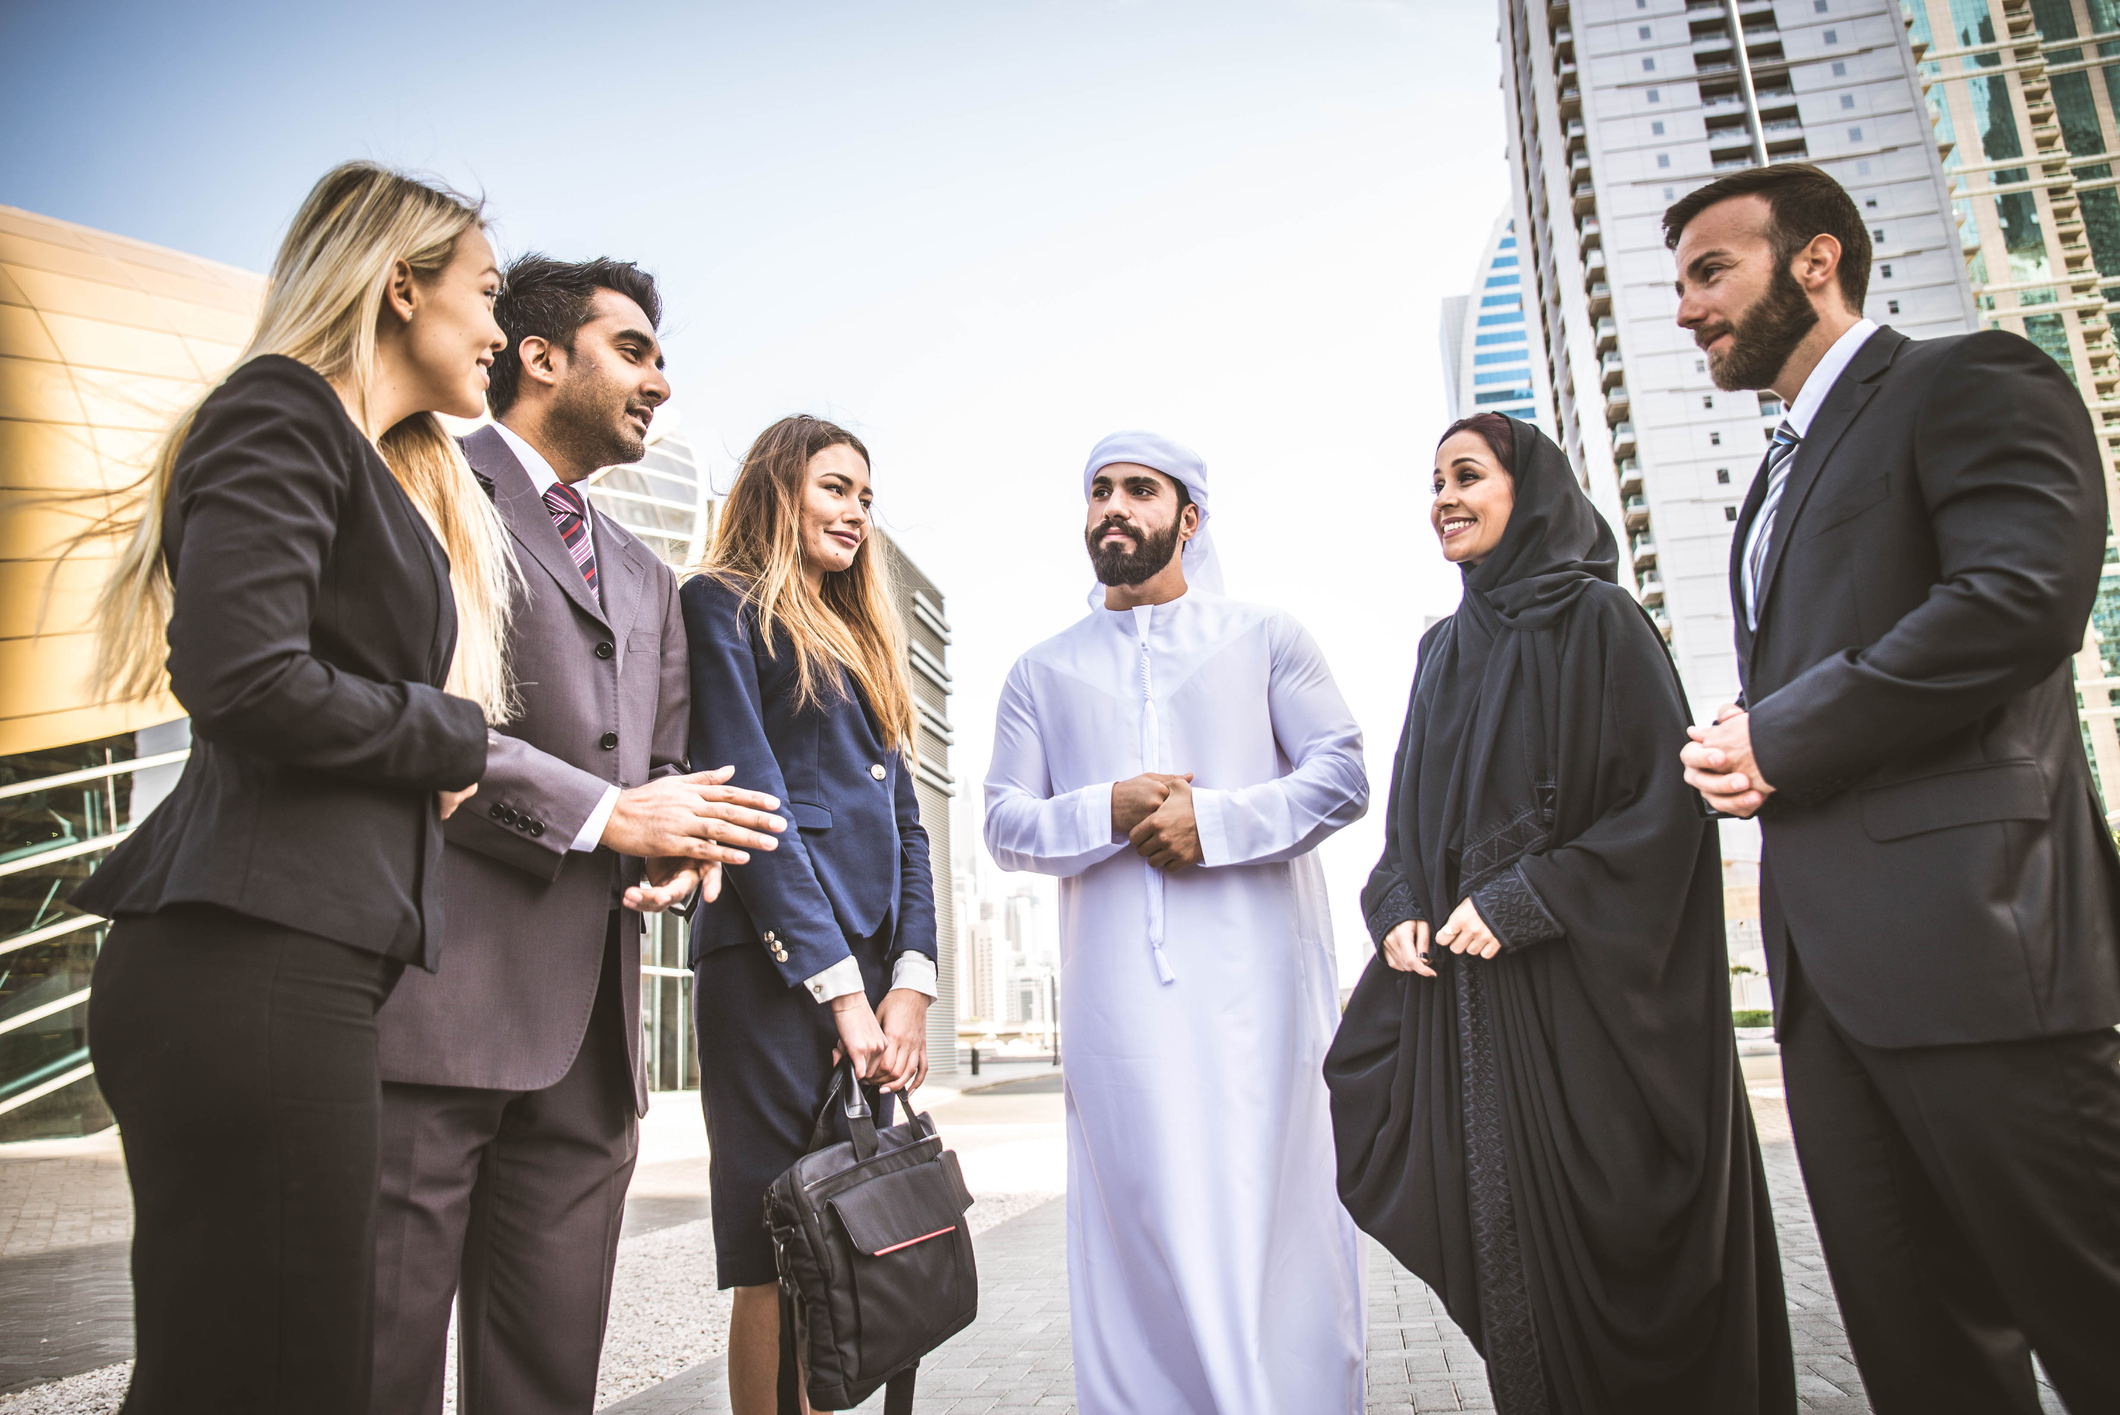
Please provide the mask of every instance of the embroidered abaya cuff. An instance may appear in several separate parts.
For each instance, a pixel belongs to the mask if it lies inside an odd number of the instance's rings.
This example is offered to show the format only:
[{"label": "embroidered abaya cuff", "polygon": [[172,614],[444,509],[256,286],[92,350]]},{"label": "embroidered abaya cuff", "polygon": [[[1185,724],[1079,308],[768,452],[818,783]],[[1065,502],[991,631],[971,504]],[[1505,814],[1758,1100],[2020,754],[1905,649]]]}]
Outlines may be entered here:
[{"label": "embroidered abaya cuff", "polygon": [[1366,920],[1374,945],[1380,948],[1390,931],[1402,923],[1427,917],[1410,886],[1403,879],[1393,883],[1382,900],[1368,913]]},{"label": "embroidered abaya cuff", "polygon": [[1511,866],[1475,889],[1470,896],[1482,920],[1501,943],[1504,952],[1514,951],[1534,944],[1561,939],[1566,933],[1526,879],[1520,863]]}]

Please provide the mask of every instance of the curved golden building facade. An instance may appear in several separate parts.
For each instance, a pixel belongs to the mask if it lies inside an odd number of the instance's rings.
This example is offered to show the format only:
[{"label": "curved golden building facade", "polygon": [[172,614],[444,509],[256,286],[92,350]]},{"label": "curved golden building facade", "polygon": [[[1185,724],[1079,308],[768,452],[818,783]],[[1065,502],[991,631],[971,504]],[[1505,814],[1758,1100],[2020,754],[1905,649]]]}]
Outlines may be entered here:
[{"label": "curved golden building facade", "polygon": [[69,556],[61,553],[106,508],[105,496],[136,481],[161,430],[236,357],[249,335],[265,281],[248,272],[15,209],[0,206],[0,1141],[74,1135],[110,1124],[87,1055],[87,1002],[103,921],[70,908],[67,894],[171,787],[189,748],[188,726],[175,702],[98,703],[85,691],[90,606],[108,568],[110,546],[90,543]]},{"label": "curved golden building facade", "polygon": [[75,498],[130,484],[168,420],[234,360],[251,331],[265,283],[261,276],[165,249],[0,205],[0,757],[108,736],[180,715],[171,703],[109,704],[89,702],[81,686],[88,653],[85,613],[108,562],[100,554],[82,553],[53,568],[60,550],[102,503]]}]

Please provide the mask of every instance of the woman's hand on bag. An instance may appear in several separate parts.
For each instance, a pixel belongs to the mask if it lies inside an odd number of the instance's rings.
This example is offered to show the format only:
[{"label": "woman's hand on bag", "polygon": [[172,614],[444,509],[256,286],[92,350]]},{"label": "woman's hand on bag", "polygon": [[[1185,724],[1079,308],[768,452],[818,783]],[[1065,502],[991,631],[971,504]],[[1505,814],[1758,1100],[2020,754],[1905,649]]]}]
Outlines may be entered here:
[{"label": "woman's hand on bag", "polygon": [[460,791],[442,790],[437,792],[441,819],[447,821],[461,804],[476,794],[478,787],[476,783]]},{"label": "woman's hand on bag", "polygon": [[880,1082],[887,1041],[876,1014],[863,993],[857,991],[833,999],[830,1004],[841,1043],[834,1051],[835,1067],[842,1057],[851,1056],[858,1080]]},{"label": "woman's hand on bag", "polygon": [[1468,954],[1484,959],[1496,958],[1502,948],[1502,943],[1485,923],[1469,897],[1459,904],[1435,937],[1436,944],[1450,948],[1453,953]]},{"label": "woman's hand on bag", "polygon": [[1427,977],[1435,977],[1436,973],[1429,964],[1430,926],[1425,920],[1406,920],[1387,932],[1383,945],[1384,959],[1393,970],[1412,972]]},{"label": "woman's hand on bag", "polygon": [[883,1082],[884,1089],[909,1092],[923,1083],[927,1072],[927,1012],[931,997],[912,988],[892,988],[876,1013],[886,1042],[883,1067],[889,1078]]}]

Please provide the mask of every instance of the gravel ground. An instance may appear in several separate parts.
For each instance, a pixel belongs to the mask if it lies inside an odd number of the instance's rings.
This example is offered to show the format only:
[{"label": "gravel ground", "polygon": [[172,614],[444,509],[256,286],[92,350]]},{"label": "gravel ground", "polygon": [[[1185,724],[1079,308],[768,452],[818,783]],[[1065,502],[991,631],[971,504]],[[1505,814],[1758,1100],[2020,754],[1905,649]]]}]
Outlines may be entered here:
[{"label": "gravel ground", "polygon": [[[597,1404],[600,1409],[724,1352],[730,1306],[729,1294],[715,1290],[711,1221],[701,1220],[631,1237],[620,1242],[611,1313],[600,1374]],[[114,1415],[123,1400],[131,1363],[122,1363],[0,1397],[3,1415]],[[969,1216],[974,1236],[1058,1196],[1050,1191],[981,1194]],[[454,1411],[453,1382],[444,1409]]]}]

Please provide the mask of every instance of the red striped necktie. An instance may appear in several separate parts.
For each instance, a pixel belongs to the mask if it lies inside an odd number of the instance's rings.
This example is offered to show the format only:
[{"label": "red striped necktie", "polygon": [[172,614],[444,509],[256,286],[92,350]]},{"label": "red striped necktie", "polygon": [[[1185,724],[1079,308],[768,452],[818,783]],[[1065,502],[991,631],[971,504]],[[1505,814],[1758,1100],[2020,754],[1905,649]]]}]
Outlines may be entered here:
[{"label": "red striped necktie", "polygon": [[543,500],[551,514],[560,536],[577,568],[581,570],[591,591],[597,589],[597,571],[593,538],[587,518],[587,508],[579,493],[566,483],[556,481],[543,493]]}]

